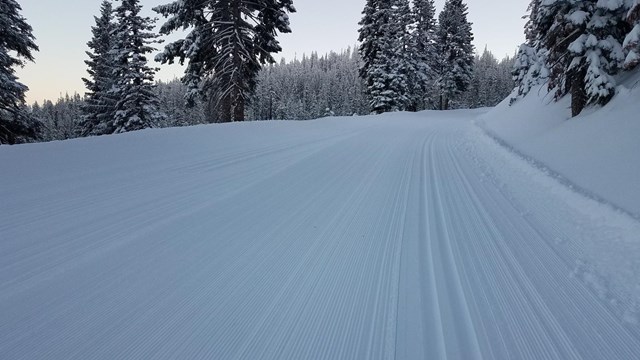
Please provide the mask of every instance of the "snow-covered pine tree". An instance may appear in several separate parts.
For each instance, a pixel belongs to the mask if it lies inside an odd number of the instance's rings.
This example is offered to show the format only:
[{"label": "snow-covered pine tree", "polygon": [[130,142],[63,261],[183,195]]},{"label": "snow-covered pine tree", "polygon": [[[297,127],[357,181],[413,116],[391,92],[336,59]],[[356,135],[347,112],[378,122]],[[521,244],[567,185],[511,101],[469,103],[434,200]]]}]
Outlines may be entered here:
[{"label": "snow-covered pine tree", "polygon": [[621,20],[622,2],[618,0],[590,0],[586,1],[568,0],[544,0],[540,6],[539,21],[545,25],[538,29],[541,43],[549,49],[548,64],[550,69],[549,89],[555,91],[555,98],[558,99],[571,92],[572,116],[578,115],[587,104],[605,104],[615,94],[615,83],[613,77],[624,61],[621,42],[626,26]]},{"label": "snow-covered pine tree", "polygon": [[25,61],[34,61],[32,51],[38,51],[31,27],[20,13],[22,9],[15,0],[1,0],[0,5],[0,139],[0,144],[12,144],[26,141],[35,138],[37,134],[37,125],[25,110],[25,92],[29,89],[25,85],[19,82],[15,74],[14,66],[24,66]]},{"label": "snow-covered pine tree", "polygon": [[627,6],[626,20],[633,28],[627,33],[623,43],[624,49],[626,53],[625,64],[624,62],[625,69],[631,69],[636,67],[640,62],[640,0],[628,0],[629,4]]},{"label": "snow-covered pine tree", "polygon": [[546,61],[547,57],[547,50],[540,40],[540,32],[541,26],[539,22],[539,15],[541,0],[532,0],[528,7],[529,14],[525,17],[527,21],[525,25],[525,34],[526,42],[520,46],[516,55],[512,72],[513,79],[517,85],[511,99],[511,104],[519,98],[523,97],[528,94],[531,88],[547,80],[548,72]]},{"label": "snow-covered pine tree", "polygon": [[114,57],[114,66],[112,74],[116,82],[109,94],[115,102],[113,120],[107,124],[105,133],[120,133],[152,127],[164,116],[158,110],[158,99],[154,89],[154,76],[156,69],[149,67],[145,55],[155,50],[150,44],[157,43],[157,35],[152,33],[154,20],[140,15],[142,7],[137,0],[121,0],[121,4],[115,10],[116,25],[113,31],[113,45],[111,53]]},{"label": "snow-covered pine tree", "polygon": [[[615,81],[613,77],[624,64],[624,54],[620,40],[626,35],[626,25],[623,21],[624,6],[622,2],[617,0],[609,1],[594,1],[589,6],[585,6],[587,2],[583,2],[584,8],[580,8],[568,16],[579,27],[586,26],[585,32],[569,45],[569,49],[572,59],[568,69],[571,74],[585,74],[584,81],[584,88],[587,104],[606,104],[615,94]],[[574,116],[581,112],[582,108],[572,106]],[[572,89],[572,98],[576,90]],[[580,22],[586,22],[585,26]],[[586,13],[591,10],[591,14]]]},{"label": "snow-covered pine tree", "polygon": [[549,69],[549,89],[555,89],[555,96],[556,100],[562,97],[568,92],[568,88],[565,84],[566,76],[566,69],[568,65],[567,54],[569,44],[573,41],[580,35],[580,31],[574,29],[572,23],[566,18],[571,8],[570,0],[543,0],[539,6],[535,21],[537,38],[536,45],[537,49],[544,48],[548,49],[547,57],[546,61]]},{"label": "snow-covered pine tree", "polygon": [[386,103],[391,101],[386,97],[382,96],[385,90],[386,84],[382,77],[387,73],[384,62],[380,59],[383,57],[384,36],[384,32],[389,21],[391,5],[390,0],[367,0],[362,13],[363,17],[359,23],[359,53],[362,60],[362,65],[359,72],[365,84],[365,91],[370,100],[370,105],[371,111],[381,113],[386,111],[392,106]]},{"label": "snow-covered pine tree", "polygon": [[391,21],[385,35],[388,52],[387,57],[390,61],[391,65],[390,82],[390,89],[395,93],[394,98],[394,103],[392,111],[397,111],[416,110],[411,104],[411,95],[416,79],[417,62],[412,51],[413,14],[409,4],[409,0],[393,0],[391,11]]},{"label": "snow-covered pine tree", "polygon": [[541,44],[548,49],[548,56],[547,61],[549,69],[549,77],[548,88],[554,92],[556,101],[571,92],[572,106],[572,114],[577,114],[583,109],[587,101],[587,96],[585,90],[586,67],[573,65],[573,56],[569,46],[586,33],[587,23],[593,13],[593,1],[557,0],[544,0],[540,5],[538,17],[538,21],[541,25],[538,29]]},{"label": "snow-covered pine tree", "polygon": [[359,51],[363,62],[360,71],[360,75],[365,83],[366,91],[370,101],[370,108],[373,113],[380,113],[407,109],[410,100],[408,95],[410,87],[409,77],[413,70],[412,60],[409,51],[410,39],[409,27],[411,23],[411,15],[407,0],[368,0],[363,11],[363,17],[360,23],[359,36],[360,46]]},{"label": "snow-covered pine tree", "polygon": [[437,75],[437,85],[439,93],[439,109],[444,110],[449,109],[452,99],[467,89],[470,83],[474,62],[474,54],[473,37],[471,23],[467,20],[468,6],[461,0],[447,0],[443,10],[440,14],[436,34],[437,47],[439,56],[436,69]]},{"label": "snow-covered pine tree", "polygon": [[416,110],[422,110],[427,109],[432,102],[431,93],[433,86],[436,50],[435,45],[435,31],[436,27],[435,10],[434,0],[414,0],[412,8],[415,26],[412,39],[412,51],[415,62],[415,71],[414,75],[411,100],[412,106]]},{"label": "snow-covered pine tree", "polygon": [[518,99],[527,95],[532,88],[546,80],[548,75],[548,71],[546,67],[546,49],[539,50],[535,47],[525,43],[519,46],[512,71],[513,80],[515,81],[516,89],[512,95],[511,104]]},{"label": "snow-covered pine tree", "polygon": [[390,26],[392,13],[392,0],[367,0],[360,23],[359,38],[360,45],[359,50],[362,61],[360,75],[365,83],[365,90],[369,98],[371,113],[381,113],[394,110],[395,93],[390,88],[390,75],[393,70],[389,54],[394,47],[390,38],[387,34],[391,28]]},{"label": "snow-covered pine tree", "polygon": [[539,27],[537,18],[540,7],[542,0],[531,0],[526,11],[530,12],[522,18],[527,20],[525,24],[525,43],[531,46],[535,46],[536,43],[539,38]]},{"label": "snow-covered pine tree", "polygon": [[82,124],[82,135],[99,135],[107,131],[107,123],[113,120],[114,112],[114,106],[113,99],[109,96],[109,92],[114,84],[113,70],[114,64],[114,57],[112,51],[112,33],[114,28],[112,4],[110,0],[104,0],[101,5],[101,17],[94,17],[96,25],[91,28],[93,37],[87,44],[91,51],[86,52],[90,60],[85,61],[88,67],[89,78],[82,79],[87,89],[85,96],[86,102],[83,109],[84,117]]},{"label": "snow-covered pine tree", "polygon": [[197,93],[206,98],[213,112],[210,116],[212,121],[243,121],[245,117],[245,106],[255,88],[258,74],[263,65],[276,62],[271,54],[282,51],[276,36],[277,32],[286,33],[290,32],[288,13],[296,12],[292,0],[231,0],[227,1],[205,0],[178,0],[171,3],[155,7],[155,11],[169,18],[159,31],[164,34],[188,28],[193,29],[185,38],[169,44],[155,59],[162,63],[173,63],[176,57],[181,64],[188,60],[188,65],[182,80],[191,90],[188,94],[188,98],[193,99]]}]

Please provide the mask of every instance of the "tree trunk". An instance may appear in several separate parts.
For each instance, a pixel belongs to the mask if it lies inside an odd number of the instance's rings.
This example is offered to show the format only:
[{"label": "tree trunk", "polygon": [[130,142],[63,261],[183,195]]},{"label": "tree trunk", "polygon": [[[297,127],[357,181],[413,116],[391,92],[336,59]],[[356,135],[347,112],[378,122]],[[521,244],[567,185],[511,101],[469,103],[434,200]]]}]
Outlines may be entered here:
[{"label": "tree trunk", "polygon": [[584,78],[586,74],[586,69],[581,69],[571,73],[571,99],[572,117],[574,117],[581,113],[584,108],[586,104],[586,99],[585,82]]},{"label": "tree trunk", "polygon": [[[232,57],[233,55],[233,63],[234,71],[233,78],[234,86],[231,94],[232,98],[231,103],[231,114],[229,114],[232,121],[244,121],[245,101],[244,97],[242,93],[243,92],[246,79],[241,75],[245,72],[243,70],[244,64],[240,54],[240,50],[239,35],[232,41],[234,41]],[[234,29],[236,34],[241,33],[241,24],[242,14],[240,8],[240,0],[233,0],[233,7]]]},{"label": "tree trunk", "polygon": [[239,94],[239,90],[234,101],[233,110],[233,121],[244,121],[245,117],[245,103],[244,99],[240,93]]}]

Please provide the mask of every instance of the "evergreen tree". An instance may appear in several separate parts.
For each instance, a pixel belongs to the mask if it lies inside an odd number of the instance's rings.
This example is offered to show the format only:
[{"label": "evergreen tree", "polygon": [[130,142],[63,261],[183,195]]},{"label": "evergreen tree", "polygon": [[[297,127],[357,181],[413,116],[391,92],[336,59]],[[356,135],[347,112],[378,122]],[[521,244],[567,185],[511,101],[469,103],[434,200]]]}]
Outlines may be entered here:
[{"label": "evergreen tree", "polygon": [[[587,8],[590,14],[582,9],[573,12],[572,20],[574,24],[579,23],[585,17],[585,31],[569,45],[571,61],[568,69],[570,73],[580,77],[584,73],[584,90],[587,104],[605,104],[614,96],[616,83],[613,77],[624,64],[624,55],[622,46],[619,40],[624,36],[626,27],[622,21],[623,6],[621,2],[594,1]],[[574,116],[581,112],[584,105],[576,103],[572,100],[574,104],[573,112]],[[576,91],[581,91],[572,89],[572,99]]]},{"label": "evergreen tree", "polygon": [[390,71],[388,62],[385,58],[385,50],[388,45],[385,41],[385,30],[387,30],[391,14],[391,0],[367,0],[363,12],[363,17],[359,24],[361,26],[359,30],[359,42],[361,43],[359,50],[362,61],[362,65],[360,69],[360,75],[365,83],[366,88],[366,92],[370,100],[370,107],[372,112],[378,113],[382,113],[391,109],[392,105],[390,96],[387,92],[388,86],[388,81],[384,78]]},{"label": "evergreen tree", "polygon": [[633,49],[640,33],[640,26],[635,34],[630,25],[639,18],[640,9],[636,8],[634,17],[634,2],[637,7],[637,0],[533,0],[529,9],[531,13],[525,29],[527,43],[521,47],[513,73],[518,85],[518,95],[526,95],[532,84],[532,79],[537,77],[544,78],[548,67],[548,89],[554,91],[555,100],[571,93],[572,116],[578,115],[587,104],[606,104],[615,94],[615,75],[625,66],[632,66],[637,56]]},{"label": "evergreen tree", "polygon": [[434,0],[414,0],[413,5],[413,12],[415,28],[413,32],[412,53],[415,60],[415,70],[412,81],[412,94],[411,101],[413,110],[422,110],[427,109],[432,101],[430,94],[433,86],[436,50],[435,43],[435,31],[436,27],[435,10]]},{"label": "evergreen tree", "polygon": [[169,18],[159,31],[163,34],[169,34],[174,31],[191,28],[191,32],[184,38],[166,46],[163,52],[155,59],[163,63],[173,63],[176,57],[181,64],[188,60],[188,65],[182,80],[189,87],[188,100],[194,100],[196,93],[206,98],[210,106],[210,116],[212,121],[242,121],[245,117],[245,107],[248,99],[255,89],[258,73],[263,65],[274,62],[272,54],[282,50],[276,38],[276,32],[290,33],[288,12],[295,12],[292,0],[233,0],[227,1],[205,0],[178,0],[168,4],[155,7],[155,11]]},{"label": "evergreen tree", "polygon": [[150,44],[156,43],[157,35],[152,33],[154,21],[150,18],[140,16],[141,6],[138,0],[123,0],[115,11],[117,23],[113,32],[113,47],[111,52],[114,57],[114,66],[112,74],[116,82],[109,94],[115,102],[114,107],[113,120],[106,124],[105,133],[120,133],[152,127],[164,117],[158,110],[158,101],[153,84],[155,70],[147,65],[147,59],[145,55],[155,50]]},{"label": "evergreen tree", "polygon": [[624,64],[626,69],[631,69],[636,67],[640,62],[640,0],[630,0],[626,15],[626,20],[633,28],[627,33],[623,43],[624,49],[627,53]]},{"label": "evergreen tree", "polygon": [[526,42],[520,46],[517,52],[512,72],[513,78],[516,84],[516,91],[512,94],[511,103],[515,102],[518,98],[524,97],[535,86],[548,79],[549,72],[547,68],[547,50],[545,46],[541,44],[540,37],[541,28],[539,15],[541,0],[532,0],[528,7],[529,14],[526,16],[527,20],[525,27],[525,34]]},{"label": "evergreen tree", "polygon": [[409,47],[411,43],[410,33],[411,17],[408,2],[404,0],[369,0],[365,6],[359,32],[360,52],[363,62],[360,74],[365,83],[367,93],[370,99],[370,107],[372,112],[377,113],[404,110],[409,106],[410,77],[414,71]]},{"label": "evergreen tree", "polygon": [[528,46],[535,47],[537,42],[539,38],[539,27],[537,18],[542,0],[531,0],[528,6],[527,11],[530,13],[524,17],[527,21],[525,24],[525,36],[526,42],[525,42]]},{"label": "evergreen tree", "polygon": [[1,0],[0,5],[0,128],[0,145],[5,143],[12,144],[35,138],[37,134],[37,126],[26,111],[25,100],[25,92],[29,89],[25,85],[19,82],[14,70],[14,66],[24,66],[26,61],[33,61],[32,51],[39,51],[32,33],[32,28],[20,14],[22,7],[14,0]]},{"label": "evergreen tree", "polygon": [[368,89],[372,84],[373,80],[369,75],[376,59],[381,51],[384,26],[388,21],[390,4],[388,0],[367,0],[363,12],[363,17],[359,23],[359,37],[358,41],[360,42],[359,53],[362,60],[362,65],[360,69],[360,75],[365,81]]},{"label": "evergreen tree", "polygon": [[82,79],[87,89],[86,95],[86,103],[83,109],[84,115],[82,131],[84,135],[94,134],[98,135],[107,131],[107,123],[113,120],[114,112],[114,103],[109,93],[115,84],[113,75],[114,63],[112,34],[114,28],[112,3],[108,0],[104,0],[101,5],[101,17],[94,17],[96,25],[92,29],[92,38],[87,44],[92,51],[85,52],[90,59],[85,61],[88,67],[89,78]]},{"label": "evergreen tree", "polygon": [[417,62],[412,52],[413,48],[413,41],[412,34],[414,31],[413,15],[408,0],[392,0],[391,19],[388,25],[388,29],[385,33],[385,40],[386,58],[389,59],[391,72],[388,74],[390,89],[393,93],[393,100],[392,111],[402,111],[413,109],[411,94],[416,80],[415,76],[417,68]]},{"label": "evergreen tree", "polygon": [[606,104],[615,92],[615,82],[613,77],[624,60],[620,40],[625,32],[625,25],[621,22],[622,1],[607,1],[547,0],[540,4],[539,21],[542,25],[538,30],[541,43],[548,49],[549,81],[549,89],[555,91],[555,98],[558,99],[570,93],[571,98],[572,116],[578,115],[587,104]]},{"label": "evergreen tree", "polygon": [[547,80],[548,76],[548,70],[546,66],[546,49],[539,49],[525,43],[520,46],[517,52],[512,71],[512,77],[515,82],[516,88],[511,99],[511,104],[519,98],[523,97],[528,94],[533,87]]},{"label": "evergreen tree", "polygon": [[439,22],[436,33],[437,45],[439,57],[437,61],[437,83],[439,94],[439,109],[444,110],[449,109],[451,100],[468,88],[473,70],[474,58],[474,48],[472,44],[473,38],[471,24],[467,19],[467,5],[461,0],[447,0],[443,10],[439,16]]}]

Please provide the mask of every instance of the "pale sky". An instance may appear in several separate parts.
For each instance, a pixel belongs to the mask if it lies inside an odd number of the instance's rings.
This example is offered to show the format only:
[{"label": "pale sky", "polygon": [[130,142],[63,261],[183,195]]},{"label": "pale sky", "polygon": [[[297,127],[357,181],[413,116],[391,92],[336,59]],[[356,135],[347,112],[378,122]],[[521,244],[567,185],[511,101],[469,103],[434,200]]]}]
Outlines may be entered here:
[{"label": "pale sky", "polygon": [[[19,79],[31,89],[26,95],[28,103],[45,99],[54,101],[62,94],[84,93],[84,85],[81,78],[86,76],[86,44],[91,38],[90,28],[95,24],[93,17],[99,15],[100,0],[18,0],[23,9],[22,13],[33,28],[40,51],[34,54],[36,62],[18,70]],[[356,45],[358,24],[366,0],[293,0],[298,12],[291,15],[292,34],[285,34],[278,36],[284,51],[274,57],[278,60],[284,56],[287,60],[316,51],[322,55],[332,50],[337,51]],[[476,51],[482,51],[486,45],[499,58],[514,54],[519,44],[524,41],[523,29],[524,21],[520,18],[525,14],[529,0],[467,0],[469,11],[469,20],[473,23]],[[154,64],[162,69],[156,78],[169,80],[182,75],[183,70],[179,65],[169,66]],[[145,15],[156,16],[150,9],[157,5],[171,2],[171,0],[142,0]],[[436,0],[437,12],[441,10],[445,0]],[[160,18],[158,25],[164,21]]]}]

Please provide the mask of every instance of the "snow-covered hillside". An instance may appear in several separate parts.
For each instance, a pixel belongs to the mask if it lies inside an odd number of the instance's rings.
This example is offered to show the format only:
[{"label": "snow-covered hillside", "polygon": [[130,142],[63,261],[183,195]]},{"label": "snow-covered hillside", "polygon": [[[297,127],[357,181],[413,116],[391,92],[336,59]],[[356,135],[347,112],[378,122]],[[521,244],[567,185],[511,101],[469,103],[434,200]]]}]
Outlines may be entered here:
[{"label": "snow-covered hillside", "polygon": [[617,89],[617,94],[609,104],[603,108],[589,108],[582,114],[574,118],[570,118],[570,98],[566,97],[557,103],[553,101],[553,94],[548,94],[545,85],[532,90],[527,97],[510,106],[508,99],[480,119],[480,125],[499,138],[525,155],[531,157],[550,170],[590,195],[625,210],[640,219],[640,162],[637,157],[640,152],[640,72],[635,72],[623,79]]},{"label": "snow-covered hillside", "polygon": [[[257,122],[142,131],[120,135],[0,148],[0,359],[632,359],[640,353],[639,303],[640,295],[640,223],[630,215],[574,190],[500,145],[474,124],[480,116],[497,135],[527,151],[506,120],[520,108],[494,110],[404,113],[367,117],[332,118],[303,122]],[[551,168],[564,175],[562,163],[549,163]]]}]

